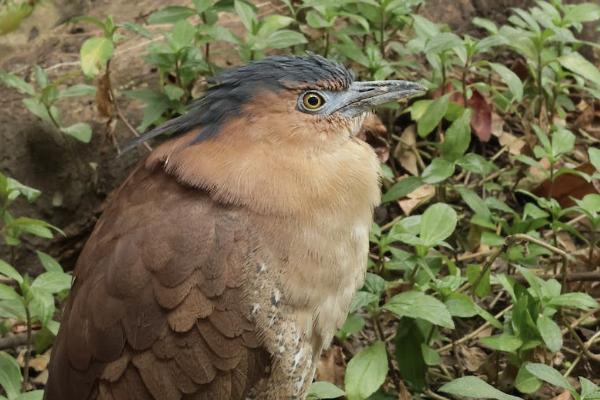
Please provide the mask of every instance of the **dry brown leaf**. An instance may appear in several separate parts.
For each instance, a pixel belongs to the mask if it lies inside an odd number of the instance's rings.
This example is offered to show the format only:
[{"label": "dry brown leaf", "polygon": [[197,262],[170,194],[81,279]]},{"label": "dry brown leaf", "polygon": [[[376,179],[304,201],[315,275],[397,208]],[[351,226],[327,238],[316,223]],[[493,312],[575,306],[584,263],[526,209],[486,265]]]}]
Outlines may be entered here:
[{"label": "dry brown leaf", "polygon": [[435,194],[435,187],[431,185],[423,185],[407,195],[407,198],[398,202],[399,205],[405,214],[408,215],[419,205],[427,201],[432,198]]},{"label": "dry brown leaf", "polygon": [[481,348],[473,346],[467,346],[460,344],[462,345],[457,345],[458,351],[460,355],[465,367],[468,371],[473,372],[478,371],[485,362],[488,356]]},{"label": "dry brown leaf", "polygon": [[339,387],[344,387],[345,366],[344,357],[341,347],[333,345],[326,351],[322,355],[317,365],[316,377],[318,381],[327,381]]},{"label": "dry brown leaf", "polygon": [[490,140],[492,128],[492,110],[490,105],[481,93],[475,90],[474,90],[470,99],[468,99],[468,105],[473,111],[473,115],[471,119],[471,126],[476,135],[482,142],[486,142]]},{"label": "dry brown leaf", "polygon": [[31,359],[29,364],[31,368],[32,368],[39,372],[46,370],[50,357],[50,350],[46,351],[46,352]]},{"label": "dry brown leaf", "polygon": [[567,389],[560,394],[559,395],[552,398],[551,400],[569,400],[573,397],[571,397],[571,394]]},{"label": "dry brown leaf", "polygon": [[524,140],[513,135],[507,132],[503,132],[499,137],[499,143],[503,146],[507,146],[509,153],[513,155],[517,155],[521,154],[523,149],[527,144]]},{"label": "dry brown leaf", "polygon": [[[562,174],[553,181],[546,179],[532,192],[539,196],[555,198],[562,207],[569,207],[575,204],[572,198],[580,199],[589,194],[597,193],[597,190],[593,182],[588,182],[581,177],[573,174]],[[588,174],[592,174],[595,169],[591,163],[585,163],[576,168],[576,170]],[[541,174],[544,178],[548,175]],[[532,172],[535,169],[531,168]]]},{"label": "dry brown leaf", "polygon": [[415,153],[416,137],[416,130],[414,124],[407,127],[402,133],[399,142],[394,151],[394,158],[400,163],[403,168],[413,176],[417,176],[419,172],[417,164],[417,158]]},{"label": "dry brown leaf", "polygon": [[492,112],[491,115],[491,134],[497,137],[501,137],[504,133],[503,129],[504,125],[504,119],[494,112]]},{"label": "dry brown leaf", "polygon": [[357,135],[357,137],[365,141],[373,148],[379,159],[383,163],[388,161],[390,152],[389,145],[387,141],[387,129],[379,117],[375,114],[369,113],[365,119],[360,131]]},{"label": "dry brown leaf", "polygon": [[44,370],[38,375],[32,379],[32,382],[36,384],[43,385],[44,385],[47,383],[48,377],[48,370]]}]

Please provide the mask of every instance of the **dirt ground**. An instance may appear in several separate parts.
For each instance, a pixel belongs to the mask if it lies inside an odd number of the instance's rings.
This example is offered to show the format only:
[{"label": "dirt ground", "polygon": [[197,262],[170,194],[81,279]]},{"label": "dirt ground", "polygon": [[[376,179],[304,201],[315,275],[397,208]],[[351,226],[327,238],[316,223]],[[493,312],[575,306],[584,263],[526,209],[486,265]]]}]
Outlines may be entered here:
[{"label": "dirt ground", "polygon": [[[122,182],[132,167],[145,153],[144,149],[135,150],[119,158],[113,142],[107,135],[106,121],[98,116],[93,98],[83,100],[79,98],[61,103],[62,116],[65,124],[86,121],[92,124],[94,134],[91,144],[82,144],[71,140],[67,148],[59,142],[58,133],[28,112],[21,103],[22,96],[13,90],[0,85],[0,170],[28,185],[41,190],[43,194],[34,206],[21,201],[16,205],[15,214],[42,218],[64,230],[66,237],[58,237],[50,243],[27,242],[27,249],[15,253],[14,265],[24,272],[35,273],[41,270],[31,249],[38,248],[56,256],[67,269],[72,268],[78,253],[90,232],[108,194]],[[17,31],[0,37],[0,69],[23,75],[29,74],[32,65],[37,64],[45,68],[53,79],[66,83],[81,82],[82,78],[77,61],[80,44],[87,38],[98,33],[98,28],[87,24],[76,24],[64,22],[76,15],[115,16],[117,22],[130,21],[142,23],[144,18],[155,10],[171,4],[186,4],[181,0],[144,0],[135,2],[119,0],[49,0],[41,3]],[[510,6],[527,6],[524,0],[429,0],[420,12],[432,19],[446,23],[457,32],[473,29],[464,24],[475,16],[490,18],[500,22],[505,20]],[[141,58],[149,40],[131,36],[120,43],[112,64],[113,78],[117,91],[156,84],[156,75]],[[123,111],[134,124],[141,119],[140,105],[121,97]],[[114,132],[115,140],[122,145],[131,139],[131,133],[119,123]],[[282,5],[275,0],[256,3],[263,14]],[[235,28],[237,21],[225,15],[227,24]],[[222,54],[223,62],[228,63],[228,54]],[[7,257],[0,250],[0,258]]]}]

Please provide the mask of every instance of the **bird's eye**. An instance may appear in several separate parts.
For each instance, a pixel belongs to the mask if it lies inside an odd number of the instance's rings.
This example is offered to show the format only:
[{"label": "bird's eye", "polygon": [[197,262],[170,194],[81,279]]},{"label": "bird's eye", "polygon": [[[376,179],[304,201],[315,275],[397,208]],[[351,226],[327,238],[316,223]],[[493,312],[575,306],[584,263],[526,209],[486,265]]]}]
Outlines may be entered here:
[{"label": "bird's eye", "polygon": [[320,108],[324,105],[325,101],[323,97],[319,93],[313,92],[308,92],[303,95],[302,102],[304,107],[308,110],[314,111]]}]

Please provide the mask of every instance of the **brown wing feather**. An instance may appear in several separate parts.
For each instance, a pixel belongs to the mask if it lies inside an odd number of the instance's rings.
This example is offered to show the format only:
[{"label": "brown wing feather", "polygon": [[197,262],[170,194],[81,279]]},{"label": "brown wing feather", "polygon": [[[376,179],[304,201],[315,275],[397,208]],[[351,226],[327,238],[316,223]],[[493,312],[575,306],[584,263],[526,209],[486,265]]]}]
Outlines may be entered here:
[{"label": "brown wing feather", "polygon": [[123,185],[103,215],[80,257],[75,272],[75,281],[51,359],[45,400],[71,400],[94,399],[119,400],[240,399],[264,375],[269,359],[265,351],[261,349],[253,325],[247,318],[242,289],[242,268],[250,250],[242,225],[234,216],[236,211],[215,203],[202,192],[186,188],[161,171],[149,171],[140,166]]}]

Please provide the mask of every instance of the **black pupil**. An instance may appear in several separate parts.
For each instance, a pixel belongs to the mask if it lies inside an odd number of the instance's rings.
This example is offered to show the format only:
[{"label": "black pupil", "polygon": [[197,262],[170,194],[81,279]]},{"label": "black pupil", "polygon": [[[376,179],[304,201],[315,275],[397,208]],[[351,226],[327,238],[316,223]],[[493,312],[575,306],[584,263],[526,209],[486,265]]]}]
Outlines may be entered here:
[{"label": "black pupil", "polygon": [[310,95],[307,101],[309,105],[315,107],[313,106],[318,106],[320,101],[319,102],[319,98],[315,95]]}]

